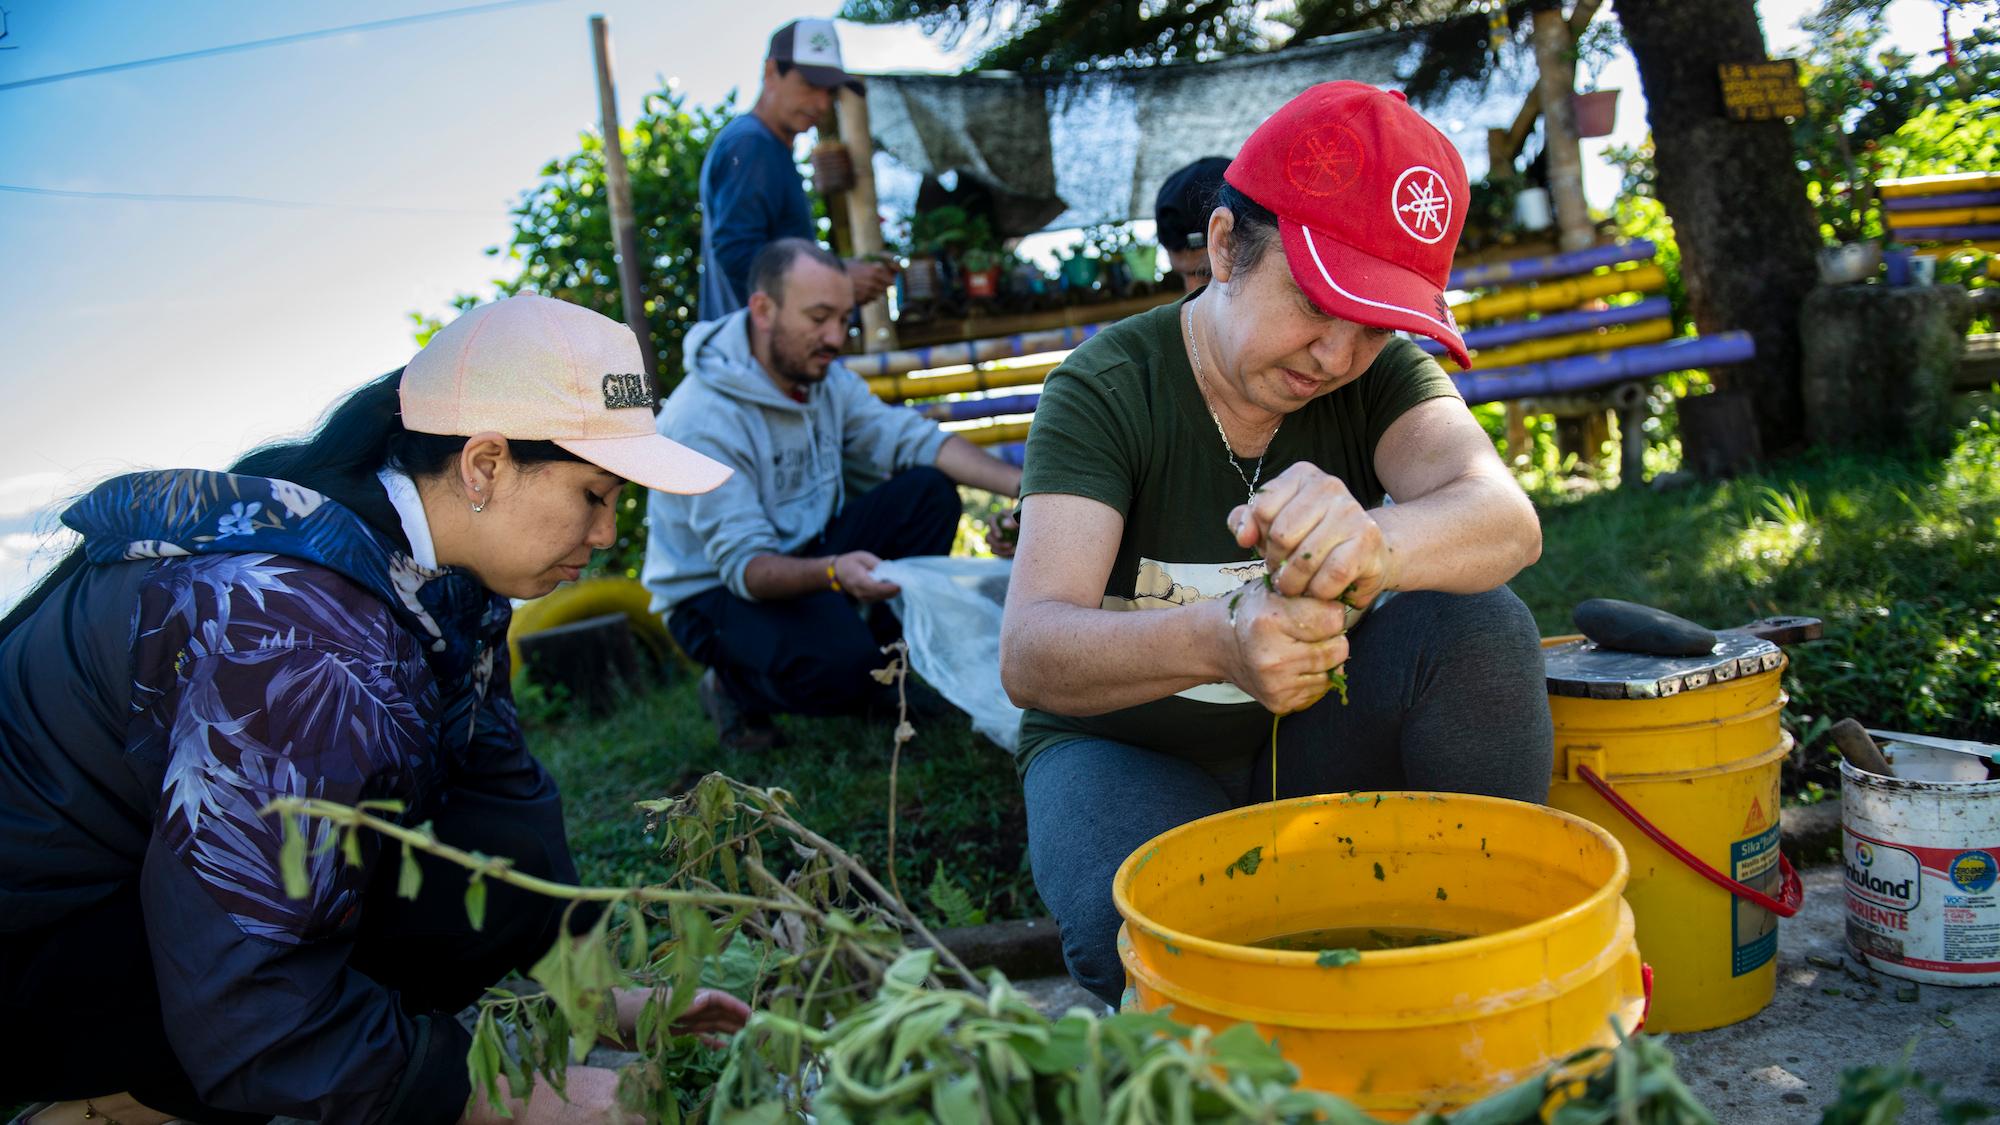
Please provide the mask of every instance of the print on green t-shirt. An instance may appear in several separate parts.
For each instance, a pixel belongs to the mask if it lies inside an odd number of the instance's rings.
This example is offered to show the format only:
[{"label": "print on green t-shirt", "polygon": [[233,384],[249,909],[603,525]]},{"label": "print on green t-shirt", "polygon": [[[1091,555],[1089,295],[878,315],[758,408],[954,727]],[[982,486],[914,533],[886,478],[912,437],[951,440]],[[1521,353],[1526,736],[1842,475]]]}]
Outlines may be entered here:
[{"label": "print on green t-shirt", "polygon": [[[1231,465],[1187,359],[1181,336],[1181,302],[1130,317],[1087,341],[1050,374],[1028,440],[1021,496],[1047,492],[1082,496],[1109,505],[1124,517],[1123,533],[1101,603],[1109,610],[1158,611],[1231,594],[1263,574],[1263,564],[1236,544],[1225,525],[1226,514],[1246,499],[1245,482]],[[1392,339],[1363,376],[1285,417],[1265,456],[1261,478],[1268,482],[1296,462],[1307,461],[1341,480],[1365,508],[1379,507],[1385,492],[1373,464],[1373,449],[1390,424],[1421,401],[1458,394],[1444,369],[1407,339]],[[1095,716],[1068,717],[1031,709],[1023,716],[1016,764],[1021,771],[1046,747],[1076,737],[1106,738],[1206,763],[1240,755],[1268,737],[1270,714],[1233,684],[1200,685],[1167,698]]]}]

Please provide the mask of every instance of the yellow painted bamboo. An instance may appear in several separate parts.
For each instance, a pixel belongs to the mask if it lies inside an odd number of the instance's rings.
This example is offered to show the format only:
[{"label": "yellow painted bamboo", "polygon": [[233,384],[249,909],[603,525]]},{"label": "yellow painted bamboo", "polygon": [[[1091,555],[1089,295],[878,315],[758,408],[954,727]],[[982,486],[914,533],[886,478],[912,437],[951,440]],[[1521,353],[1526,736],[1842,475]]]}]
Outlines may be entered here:
[{"label": "yellow painted bamboo", "polygon": [[1969,173],[1884,180],[1878,184],[1879,194],[1886,198],[1903,198],[1931,195],[1992,190],[2000,190],[2000,173]]},{"label": "yellow painted bamboo", "polygon": [[[1662,318],[1634,324],[1528,341],[1517,344],[1476,351],[1473,356],[1477,368],[1484,370],[1600,352],[1642,344],[1658,343],[1673,338],[1673,326],[1670,319]],[[1443,361],[1453,369],[1457,369],[1448,357]]]},{"label": "yellow painted bamboo", "polygon": [[1954,208],[1907,211],[1888,211],[1884,213],[1889,226],[1893,229],[1920,227],[1943,227],[1967,225],[2000,223],[2000,206]]},{"label": "yellow painted bamboo", "polygon": [[891,402],[1016,387],[1040,383],[1059,364],[1059,360],[1019,367],[991,368],[933,376],[885,375],[867,379],[871,390],[879,397]]},{"label": "yellow painted bamboo", "polygon": [[1666,276],[1663,269],[1652,262],[1635,268],[1579,277],[1559,282],[1523,288],[1507,289],[1452,306],[1453,315],[1462,323],[1497,320],[1533,312],[1554,311],[1571,308],[1585,301],[1627,292],[1654,292],[1665,288]]},{"label": "yellow painted bamboo", "polygon": [[947,431],[957,436],[961,436],[978,445],[992,445],[1024,440],[1027,435],[1031,423],[1027,421],[995,424]]}]

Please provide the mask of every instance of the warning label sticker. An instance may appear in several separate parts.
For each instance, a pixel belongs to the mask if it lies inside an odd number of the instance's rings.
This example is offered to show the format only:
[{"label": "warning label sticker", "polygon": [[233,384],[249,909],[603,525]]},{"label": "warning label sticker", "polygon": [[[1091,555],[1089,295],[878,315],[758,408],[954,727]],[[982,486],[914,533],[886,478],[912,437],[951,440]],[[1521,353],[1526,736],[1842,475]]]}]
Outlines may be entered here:
[{"label": "warning label sticker", "polygon": [[[1777,915],[1738,896],[1732,898],[1732,950],[1733,976],[1741,976],[1752,972],[1773,960],[1777,947]],[[1773,823],[1768,829],[1730,844],[1731,874],[1733,878],[1773,898],[1777,897],[1781,887],[1781,873],[1779,863],[1779,826]]]}]

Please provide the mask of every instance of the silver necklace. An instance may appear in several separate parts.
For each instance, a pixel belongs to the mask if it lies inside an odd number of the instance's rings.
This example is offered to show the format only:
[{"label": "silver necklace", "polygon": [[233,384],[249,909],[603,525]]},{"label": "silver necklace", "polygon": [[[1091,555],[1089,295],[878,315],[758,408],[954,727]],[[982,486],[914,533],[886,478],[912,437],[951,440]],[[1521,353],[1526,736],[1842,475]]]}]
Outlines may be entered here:
[{"label": "silver necklace", "polygon": [[1240,462],[1234,453],[1218,414],[1210,401],[1211,395],[1207,390],[1204,372],[1192,325],[1192,303],[1184,306],[1183,321],[1199,389],[1222,442],[1227,460],[1246,487],[1249,501],[1253,501],[1261,476],[1262,468],[1269,446],[1282,422],[1282,415],[1272,428],[1264,453],[1259,456],[1253,474],[1247,477],[1242,473]]}]

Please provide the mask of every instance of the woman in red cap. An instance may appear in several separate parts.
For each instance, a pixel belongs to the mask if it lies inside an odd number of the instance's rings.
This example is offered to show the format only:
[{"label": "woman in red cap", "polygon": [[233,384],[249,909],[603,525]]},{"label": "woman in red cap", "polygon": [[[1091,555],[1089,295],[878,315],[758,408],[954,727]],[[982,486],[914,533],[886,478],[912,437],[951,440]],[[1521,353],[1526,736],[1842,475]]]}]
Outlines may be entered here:
[{"label": "woman in red cap", "polygon": [[[93,1119],[151,1125],[179,1115],[215,1125],[291,1116],[329,1122],[620,1121],[614,1071],[572,1068],[564,1095],[543,1083],[507,1106],[469,1105],[468,1034],[455,1015],[509,970],[533,964],[557,938],[564,903],[492,884],[482,926],[465,917],[465,871],[426,857],[419,891],[402,896],[396,852],[365,831],[349,863],[326,821],[299,824],[310,846],[303,889],[283,876],[281,819],[261,811],[276,796],[399,802],[406,824],[429,823],[443,842],[513,860],[518,871],[574,882],[555,782],[525,748],[507,681],[509,599],[545,595],[614,539],[614,501],[626,480],[681,493],[713,489],[730,470],[655,433],[652,392],[633,333],[602,315],[558,300],[522,295],[467,311],[401,370],[355,392],[310,439],[256,451],[226,473],[180,470],[128,474],[105,482],[63,514],[82,546],[0,624],[0,1005],[22,1029],[0,1071],[0,1104],[61,1098],[29,1118],[38,1125]],[[681,1026],[688,1031],[732,1030],[748,1016],[739,1000],[703,990]],[[633,1019],[644,997],[624,994],[619,1013]]]},{"label": "woman in red cap", "polygon": [[[1539,556],[1539,520],[1442,368],[1397,331],[1430,336],[1467,367],[1466,350],[1443,294],[1468,195],[1458,152],[1395,93],[1341,81],[1309,88],[1258,127],[1232,163],[1206,230],[1214,281],[1185,300],[1128,319],[1082,345],[1049,377],[1027,446],[1021,538],[1003,626],[1002,673],[1009,693],[1025,708],[1019,749],[1035,883],[1059,921],[1071,974],[1108,1003],[1123,990],[1110,885],[1116,868],[1142,842],[1178,824],[1257,800],[1280,796],[1365,789],[1430,789],[1540,800],[1546,796],[1553,743],[1534,621],[1504,583]],[[1272,715],[1292,715],[1280,725],[1275,764],[1269,750]],[[1344,668],[1343,693],[1327,694]]]}]

